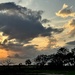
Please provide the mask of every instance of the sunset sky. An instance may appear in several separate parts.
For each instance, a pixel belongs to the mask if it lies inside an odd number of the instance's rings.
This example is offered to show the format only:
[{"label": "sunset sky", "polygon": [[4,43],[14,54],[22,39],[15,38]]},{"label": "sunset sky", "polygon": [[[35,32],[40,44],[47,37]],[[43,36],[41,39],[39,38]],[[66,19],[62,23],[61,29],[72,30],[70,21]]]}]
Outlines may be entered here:
[{"label": "sunset sky", "polygon": [[4,60],[9,58],[15,62],[16,63],[21,63],[19,62],[25,63],[23,62],[27,59],[34,59],[37,55],[44,54],[50,54],[55,52],[61,47],[74,48],[75,46],[75,0],[0,0],[0,60]]}]

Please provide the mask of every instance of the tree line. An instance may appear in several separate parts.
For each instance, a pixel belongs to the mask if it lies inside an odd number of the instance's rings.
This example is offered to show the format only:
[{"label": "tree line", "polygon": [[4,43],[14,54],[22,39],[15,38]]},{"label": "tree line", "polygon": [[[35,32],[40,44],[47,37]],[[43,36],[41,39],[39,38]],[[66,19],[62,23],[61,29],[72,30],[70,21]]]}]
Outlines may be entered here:
[{"label": "tree line", "polygon": [[[71,51],[68,49],[63,47],[58,50],[57,51],[55,54],[47,55],[42,55],[44,54],[40,55],[39,55],[34,59],[35,65],[40,66],[46,66],[44,65],[53,66],[75,66],[75,48],[71,49]],[[32,63],[30,59],[28,59],[25,61],[26,65],[31,65],[31,63]]]}]

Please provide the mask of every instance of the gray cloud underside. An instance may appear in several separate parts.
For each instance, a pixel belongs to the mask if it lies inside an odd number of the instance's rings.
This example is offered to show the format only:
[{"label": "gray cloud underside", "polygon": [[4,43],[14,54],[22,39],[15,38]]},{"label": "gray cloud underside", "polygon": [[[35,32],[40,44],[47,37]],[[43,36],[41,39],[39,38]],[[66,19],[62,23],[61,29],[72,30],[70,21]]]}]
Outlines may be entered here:
[{"label": "gray cloud underside", "polygon": [[[34,45],[29,45],[31,46],[28,46],[23,49],[22,50],[22,54],[17,54],[17,53],[13,55],[8,56],[9,58],[13,58],[24,59],[29,59],[27,58],[33,59],[37,57],[39,55],[44,54],[49,55],[53,53],[54,52],[56,52],[56,49],[54,49],[50,51],[50,49],[49,49],[42,51],[38,51],[35,47],[34,49]],[[20,51],[21,51],[21,50],[20,49]]]},{"label": "gray cloud underside", "polygon": [[75,45],[75,41],[71,41],[66,44],[72,45]]},{"label": "gray cloud underside", "polygon": [[73,11],[69,8],[65,8],[61,10],[60,14],[71,14],[72,12]]}]

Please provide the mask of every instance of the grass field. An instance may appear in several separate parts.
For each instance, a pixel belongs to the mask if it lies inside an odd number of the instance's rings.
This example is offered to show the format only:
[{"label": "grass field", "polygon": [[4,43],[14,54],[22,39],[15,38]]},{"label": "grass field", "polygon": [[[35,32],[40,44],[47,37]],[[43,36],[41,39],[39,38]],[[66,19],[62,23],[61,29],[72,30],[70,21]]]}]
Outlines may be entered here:
[{"label": "grass field", "polygon": [[57,70],[59,71],[53,70],[26,70],[26,72],[19,72],[7,73],[8,75],[12,74],[10,75],[75,75],[75,71],[61,71]]},{"label": "grass field", "polygon": [[0,68],[0,75],[4,74],[11,75],[75,75],[75,69],[69,69],[71,68],[67,69],[58,69],[56,68],[57,69],[48,68],[50,69],[46,68],[42,69],[44,68],[33,68],[33,66],[25,67],[27,66],[3,66],[1,67]]},{"label": "grass field", "polygon": [[[32,70],[34,71],[30,71],[28,72],[33,74],[31,75],[56,75],[54,74],[59,75],[75,75],[75,70],[71,71],[65,71],[67,70],[62,71],[58,70]],[[27,74],[28,74],[28,73],[27,72]]]}]

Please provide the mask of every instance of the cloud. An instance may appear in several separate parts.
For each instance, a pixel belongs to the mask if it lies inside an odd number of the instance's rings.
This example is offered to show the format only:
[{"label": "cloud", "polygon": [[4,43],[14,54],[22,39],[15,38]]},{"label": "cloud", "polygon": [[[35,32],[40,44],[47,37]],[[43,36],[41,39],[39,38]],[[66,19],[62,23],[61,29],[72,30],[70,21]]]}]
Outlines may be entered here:
[{"label": "cloud", "polygon": [[69,24],[70,26],[70,30],[71,28],[69,35],[70,33],[70,37],[74,37],[75,35],[75,19],[72,19]]},{"label": "cloud", "polygon": [[75,45],[75,41],[71,41],[69,42],[66,43],[70,45]]},{"label": "cloud", "polygon": [[[49,49],[51,49],[52,51],[52,49],[65,46],[65,43],[62,38],[62,42],[61,40],[61,36],[63,38],[63,37],[60,33],[60,35],[49,37],[37,37],[30,41],[28,42],[30,43],[24,44],[24,47],[28,46],[33,45],[35,49],[37,49],[39,51],[45,51]],[[61,44],[60,45],[60,43],[61,43]]]},{"label": "cloud", "polygon": [[17,54],[16,52],[16,54],[8,56],[8,58],[14,58],[25,59],[25,57],[21,56],[19,55],[21,54]]},{"label": "cloud", "polygon": [[[32,39],[34,40],[29,41],[29,44],[28,42],[26,46],[26,43],[24,47],[23,44],[19,43],[12,44],[14,43],[12,42],[11,41],[15,41],[15,39],[11,40],[10,41],[8,44],[3,44],[5,43],[1,44],[0,43],[0,47],[2,51],[4,49],[8,54],[7,53],[7,58],[16,59],[26,59],[31,58],[32,59],[38,55],[43,54],[48,54],[52,53],[50,52],[53,48],[57,48],[53,46],[56,46],[56,40],[52,38],[48,37],[38,37],[36,38]],[[49,40],[49,38],[50,38],[50,39]]]},{"label": "cloud", "polygon": [[73,17],[75,16],[75,12],[73,12],[72,7],[73,6],[69,7],[68,5],[64,4],[61,10],[59,10],[56,14],[56,15],[61,17],[63,18],[70,17],[68,16]]},{"label": "cloud", "polygon": [[70,25],[75,27],[75,19],[72,19],[70,23]]},{"label": "cloud", "polygon": [[49,42],[49,37],[42,37],[40,36],[35,38],[30,41],[29,42],[28,44],[24,44],[24,47],[31,45],[35,45],[33,46],[40,51],[42,50],[46,50],[48,46],[50,41]]},{"label": "cloud", "polygon": [[39,36],[37,35],[41,35],[44,36],[42,35],[46,36],[51,35],[51,32],[61,32],[60,29],[55,29],[51,27],[47,28],[43,27],[43,26],[40,20],[42,20],[42,16],[40,15],[44,12],[42,11],[33,11],[30,9],[28,9],[24,7],[22,7],[13,3],[3,3],[1,4],[0,5],[0,31],[3,32],[4,35],[8,35],[9,37],[9,39],[13,39],[14,38],[20,40],[30,39]]},{"label": "cloud", "polygon": [[21,60],[19,59],[24,59],[22,60],[27,59],[33,59],[37,57],[39,55],[44,54],[48,55],[52,53],[54,53],[52,52],[57,50],[52,49],[54,50],[50,50],[50,48],[46,49],[48,50],[41,51],[43,50],[39,51],[33,46],[35,45],[28,45],[30,46],[26,46],[21,52],[22,53],[16,53],[12,55],[10,55],[7,57],[12,59],[15,58]]},{"label": "cloud", "polygon": [[33,0],[28,0],[25,2],[25,6],[27,6],[31,4]]},{"label": "cloud", "polygon": [[[1,49],[5,49],[8,53],[10,51],[15,52],[12,56],[11,52],[10,55],[8,54],[8,57],[15,58],[26,58],[30,57],[31,58],[37,56],[39,54],[41,54],[45,52],[47,53],[50,51],[46,49],[48,48],[46,47],[50,48],[49,45],[49,38],[45,38],[47,37],[51,37],[52,36],[52,32],[57,33],[55,34],[60,33],[64,30],[63,29],[59,29],[50,27],[47,28],[42,25],[42,20],[45,24],[46,23],[49,21],[46,19],[43,20],[42,17],[42,15],[43,11],[33,11],[30,9],[28,9],[25,7],[20,6],[15,4],[11,2],[8,3],[4,3],[0,4],[0,36],[1,40],[0,41],[0,47]],[[45,49],[46,50],[42,51],[43,49],[42,50],[43,46]],[[25,46],[23,45],[29,44],[30,42],[30,45]],[[41,46],[42,47],[40,51],[38,50]],[[39,42],[38,44],[38,41],[36,41],[38,38]],[[51,45],[53,46],[54,44],[52,43]],[[41,38],[39,39],[39,37],[43,37]],[[39,44],[40,42],[42,44]],[[43,39],[42,41],[40,40]],[[44,44],[43,42],[44,39]]]},{"label": "cloud", "polygon": [[19,47],[19,49],[18,51],[21,53],[16,53],[12,55],[10,55],[7,57],[12,58],[25,59],[29,58],[33,58],[41,53],[37,50],[36,49],[35,47],[34,49],[34,45],[30,45],[25,47],[20,47],[18,46],[16,49]]},{"label": "cloud", "polygon": [[65,31],[66,29],[67,35],[71,36],[69,37],[74,37],[75,35],[75,19],[74,18],[70,20],[69,20],[67,24],[64,25]]},{"label": "cloud", "polygon": [[21,3],[22,1],[23,0],[18,0],[18,3]]},{"label": "cloud", "polygon": [[45,23],[51,22],[49,21],[51,20],[44,19],[40,22]]},{"label": "cloud", "polygon": [[31,5],[32,4],[34,0],[15,0],[17,1],[14,0],[14,2],[19,3],[19,5],[27,7]]}]

